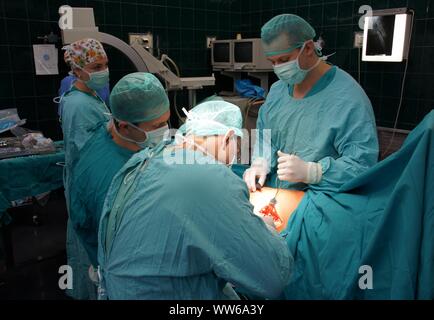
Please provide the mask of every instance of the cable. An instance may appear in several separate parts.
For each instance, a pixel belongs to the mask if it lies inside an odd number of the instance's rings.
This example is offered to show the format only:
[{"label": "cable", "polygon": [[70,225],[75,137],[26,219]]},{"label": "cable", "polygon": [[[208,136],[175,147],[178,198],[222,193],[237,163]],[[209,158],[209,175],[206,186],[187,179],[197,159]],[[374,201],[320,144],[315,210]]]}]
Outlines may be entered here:
[{"label": "cable", "polygon": [[[170,69],[170,66],[164,62],[169,61],[171,65],[175,68],[176,74],[179,78],[180,76],[180,71],[177,65],[168,55],[164,54],[161,57],[160,61],[169,69]],[[173,101],[174,107],[175,112],[179,120],[183,125],[185,122],[181,116],[178,109],[177,104],[177,91],[174,91]],[[166,87],[167,89],[168,84],[166,80]]]},{"label": "cable", "polygon": [[251,107],[261,104],[262,104],[266,101],[262,98],[252,98],[248,100],[247,107],[244,116],[244,121],[243,126],[245,129],[247,122],[247,118],[248,118]]},{"label": "cable", "polygon": [[253,105],[253,102],[256,100],[251,98],[248,101],[246,109],[244,116],[244,120],[243,127],[244,128],[246,127],[247,119],[248,115],[250,110]]},{"label": "cable", "polygon": [[[409,57],[407,57],[406,62],[402,83],[401,90],[400,100],[395,120],[394,124],[392,137],[388,146],[382,154],[382,158],[384,158],[387,153],[390,149],[394,141],[396,133],[398,121],[402,105],[405,86],[405,82],[407,74],[409,59]],[[409,42],[409,46],[411,45],[411,41],[414,22],[415,13],[414,10],[409,10],[412,14],[412,22],[410,31]]]},{"label": "cable", "polygon": [[[281,180],[278,179],[277,172],[276,174],[275,183],[277,187],[277,190],[273,199],[274,199],[277,203],[276,198],[279,193],[281,189]],[[296,156],[297,154],[297,152],[295,152],[290,155]]]},{"label": "cable", "polygon": [[361,48],[358,48],[358,81],[360,85],[361,83]]},{"label": "cable", "polygon": [[174,95],[174,108],[177,116],[181,123],[184,124],[185,122],[185,120],[183,120],[182,116],[181,116],[177,107],[177,93],[175,90]]},{"label": "cable", "polygon": [[[163,79],[161,80],[164,81],[165,85],[165,91],[167,96],[169,96],[168,84],[167,80]],[[176,90],[174,93],[174,104],[176,113],[177,113],[176,104]],[[169,120],[171,128],[173,127],[173,126],[171,122],[169,118]]]},{"label": "cable", "polygon": [[404,90],[406,77],[408,65],[408,60],[407,58],[402,84],[401,91],[400,100],[396,116],[393,128],[393,133],[389,144],[385,150],[382,154],[382,158],[384,158],[387,153],[390,149],[394,141],[396,134],[397,126],[400,113],[402,105]]},{"label": "cable", "polygon": [[[164,54],[163,54],[160,60],[163,64],[164,64],[166,60],[170,62],[175,69],[177,76],[180,77],[180,71],[177,65],[168,55]],[[166,67],[168,67],[170,70],[170,67],[166,64],[165,63]]]}]

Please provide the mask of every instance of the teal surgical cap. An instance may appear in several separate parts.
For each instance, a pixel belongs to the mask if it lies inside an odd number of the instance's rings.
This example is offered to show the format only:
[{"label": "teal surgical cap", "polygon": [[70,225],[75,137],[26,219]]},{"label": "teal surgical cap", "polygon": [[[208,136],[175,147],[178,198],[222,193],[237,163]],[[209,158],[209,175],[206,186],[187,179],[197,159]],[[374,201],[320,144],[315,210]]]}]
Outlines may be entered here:
[{"label": "teal surgical cap", "polygon": [[114,87],[110,95],[110,106],[112,111],[112,115],[115,119],[132,123],[139,123],[151,121],[160,117],[170,109],[170,105],[169,100],[165,91],[159,80],[153,75],[149,73],[139,72],[125,75]]},{"label": "teal surgical cap", "polygon": [[267,22],[261,29],[261,37],[265,54],[267,56],[273,56],[291,52],[295,49],[302,47],[305,42],[314,39],[316,35],[316,32],[310,24],[302,18],[296,15],[290,14],[282,14],[277,16],[276,16]]},{"label": "teal surgical cap", "polygon": [[240,109],[235,105],[225,101],[208,101],[198,105],[188,112],[186,123],[180,128],[180,133],[187,135],[192,134],[198,136],[225,135],[229,130],[233,130],[236,136],[243,137],[242,128],[242,115]]}]

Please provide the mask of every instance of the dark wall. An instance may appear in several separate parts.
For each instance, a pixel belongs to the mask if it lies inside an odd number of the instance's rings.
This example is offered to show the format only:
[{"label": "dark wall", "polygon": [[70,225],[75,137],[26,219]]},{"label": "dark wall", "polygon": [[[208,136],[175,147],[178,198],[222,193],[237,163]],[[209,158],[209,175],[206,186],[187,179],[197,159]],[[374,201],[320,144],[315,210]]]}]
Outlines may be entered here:
[{"label": "dark wall", "polygon": [[[300,15],[312,24],[318,35],[322,35],[326,42],[325,54],[336,52],[335,56],[331,57],[330,61],[350,73],[356,80],[358,76],[358,49],[353,49],[354,31],[360,31],[358,23],[361,16],[358,12],[361,5],[369,5],[374,9],[409,7],[415,10],[415,25],[413,31],[406,86],[398,124],[398,128],[413,129],[434,106],[434,0],[333,0],[264,0],[260,1],[245,1],[243,8],[249,13],[242,16],[243,26],[247,26],[248,36],[259,37],[261,26],[274,16],[283,13],[292,13]],[[366,91],[372,101],[378,125],[389,127],[393,126],[400,99],[401,85],[405,67],[405,63],[369,63],[361,62],[361,85]]]},{"label": "dark wall", "polygon": [[[89,0],[0,0],[0,108],[17,107],[21,117],[28,120],[26,127],[43,131],[45,135],[55,139],[61,139],[61,130],[57,117],[57,106],[51,100],[56,96],[60,81],[69,71],[63,61],[63,52],[59,50],[59,76],[35,76],[32,45],[44,43],[37,37],[47,35],[52,31],[60,36],[58,8],[65,3],[75,7],[93,7],[96,23],[102,32],[108,33],[128,42],[128,33],[153,31],[155,41],[159,36],[161,53],[165,53],[175,60],[180,68],[182,76],[209,76],[211,72],[209,51],[206,47],[206,35],[214,35],[222,39],[234,37],[241,27],[241,8],[239,0],[125,0],[121,1]],[[134,70],[130,62],[114,48],[106,47],[110,62],[111,87],[124,75]],[[214,93],[214,88],[198,93],[198,99]],[[186,102],[186,94],[179,94],[178,99],[179,106]],[[60,49],[63,45],[59,42],[56,46]]]},{"label": "dark wall", "polygon": [[[43,43],[37,38],[52,32],[59,34],[58,21],[58,7],[64,4],[94,8],[96,23],[100,30],[114,35],[128,42],[128,32],[153,32],[154,38],[159,37],[161,53],[166,53],[178,63],[182,76],[205,76],[210,74],[209,50],[205,46],[206,35],[216,35],[219,39],[232,38],[240,31],[244,37],[259,36],[259,29],[267,20],[280,13],[296,13],[309,20],[326,41],[325,53],[338,52],[329,60],[358,78],[358,50],[352,48],[354,30],[358,32],[358,8],[364,4],[370,4],[374,9],[408,6],[416,10],[416,18],[408,70],[407,83],[398,128],[411,129],[434,107],[433,79],[434,68],[434,0],[329,1],[325,0],[169,0],[125,0],[121,1],[87,0],[0,0],[0,108],[17,107],[22,118],[27,118],[29,128],[42,130],[48,137],[61,139],[61,130],[57,120],[57,106],[51,102],[57,91],[60,81],[68,71],[59,52],[59,76],[36,76],[34,70],[32,44]],[[361,83],[372,100],[378,124],[382,126],[392,126],[398,106],[404,63],[362,63]],[[109,55],[112,87],[123,75],[134,70],[126,58],[111,48],[106,48]],[[198,100],[219,90],[219,86],[199,93]],[[181,94],[178,99],[179,105],[186,104],[186,96]],[[63,46],[58,42],[57,47]]]}]

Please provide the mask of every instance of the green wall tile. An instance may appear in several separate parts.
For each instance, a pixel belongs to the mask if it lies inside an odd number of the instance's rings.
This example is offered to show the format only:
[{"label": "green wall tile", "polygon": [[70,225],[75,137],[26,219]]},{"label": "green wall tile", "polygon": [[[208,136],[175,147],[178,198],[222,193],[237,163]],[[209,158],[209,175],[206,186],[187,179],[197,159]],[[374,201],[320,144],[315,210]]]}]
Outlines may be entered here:
[{"label": "green wall tile", "polygon": [[[45,127],[50,124],[55,128],[49,131],[55,135],[59,128],[56,122],[51,119],[55,114],[47,102],[48,96],[55,96],[59,81],[68,71],[59,52],[59,66],[62,74],[58,76],[38,77],[34,75],[33,55],[31,44],[40,43],[36,38],[52,31],[58,33],[58,7],[66,2],[74,6],[86,6],[94,8],[96,23],[101,30],[128,42],[128,32],[154,32],[154,40],[159,36],[161,53],[167,53],[180,65],[183,75],[207,75],[211,73],[210,62],[210,51],[205,48],[205,36],[214,35],[221,39],[235,37],[236,33],[242,33],[244,37],[259,36],[262,25],[275,15],[283,13],[298,13],[310,22],[326,41],[325,53],[329,54],[337,50],[337,55],[330,59],[357,78],[358,52],[352,48],[353,32],[358,29],[359,14],[358,9],[361,5],[370,4],[375,8],[401,6],[407,3],[416,10],[416,23],[408,70],[407,87],[405,97],[407,105],[418,106],[408,108],[414,112],[405,113],[399,118],[402,125],[416,124],[433,103],[433,94],[430,85],[434,69],[434,22],[434,0],[262,0],[111,0],[32,0],[10,1],[0,0],[0,82],[5,83],[0,89],[0,103],[16,104],[26,108],[30,125]],[[361,63],[363,85],[372,101],[379,123],[390,123],[396,109],[396,101],[403,72],[404,64],[389,64]],[[112,85],[133,68],[128,60],[114,48],[108,49]],[[16,72],[14,76],[9,75],[10,71]],[[185,97],[180,93],[180,101]],[[12,90],[16,83],[17,90]]]},{"label": "green wall tile", "polygon": [[4,1],[4,13],[5,17],[9,18],[22,19],[28,19],[27,10],[27,0],[22,0],[20,1]]}]

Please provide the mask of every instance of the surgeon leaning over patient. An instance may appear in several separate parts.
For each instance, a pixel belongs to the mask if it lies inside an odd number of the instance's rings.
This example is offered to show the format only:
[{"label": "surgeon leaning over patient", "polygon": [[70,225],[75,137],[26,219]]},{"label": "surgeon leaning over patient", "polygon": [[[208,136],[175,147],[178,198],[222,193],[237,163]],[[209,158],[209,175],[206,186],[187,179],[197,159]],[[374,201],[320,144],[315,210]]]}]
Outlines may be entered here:
[{"label": "surgeon leaning over patient", "polygon": [[[79,264],[84,266],[96,280],[97,254],[98,245],[97,241],[99,221],[107,191],[114,176],[130,158],[136,152],[147,147],[153,147],[163,140],[163,136],[168,128],[167,122],[170,116],[169,101],[164,88],[156,77],[149,73],[138,72],[130,74],[122,78],[115,86],[110,96],[112,113],[112,118],[110,122],[96,125],[90,138],[80,151],[80,155],[71,172],[70,199],[70,219],[77,236],[87,253],[86,259],[77,258]],[[74,285],[81,286],[85,283],[90,281],[87,273],[74,272]],[[84,277],[81,282],[80,275]],[[96,294],[95,284],[93,288]]]},{"label": "surgeon leaning over patient", "polygon": [[152,149],[146,149],[134,155],[115,177],[106,198],[100,224],[98,242],[98,258],[101,274],[101,298],[116,299],[224,299],[236,297],[230,283],[243,292],[257,297],[278,298],[289,279],[292,259],[284,239],[274,231],[270,231],[262,220],[253,213],[253,207],[249,201],[249,193],[245,183],[228,168],[236,156],[237,138],[242,136],[241,126],[242,116],[238,107],[223,101],[210,101],[198,105],[188,113],[188,119],[182,131],[186,136],[178,136],[178,140],[169,145],[163,143]]},{"label": "surgeon leaning over patient", "polygon": [[359,175],[375,164],[378,157],[378,143],[375,120],[370,100],[360,86],[349,74],[337,67],[327,64],[321,57],[321,51],[314,45],[315,31],[302,17],[290,14],[283,14],[273,18],[262,27],[261,37],[265,54],[272,63],[276,74],[280,80],[273,85],[267,98],[260,110],[257,125],[259,132],[250,168],[245,172],[244,179],[251,191],[256,191],[256,178],[262,186],[268,178],[267,184],[274,186],[282,180],[282,187],[300,189],[312,188],[320,190],[337,190],[342,184]]}]

